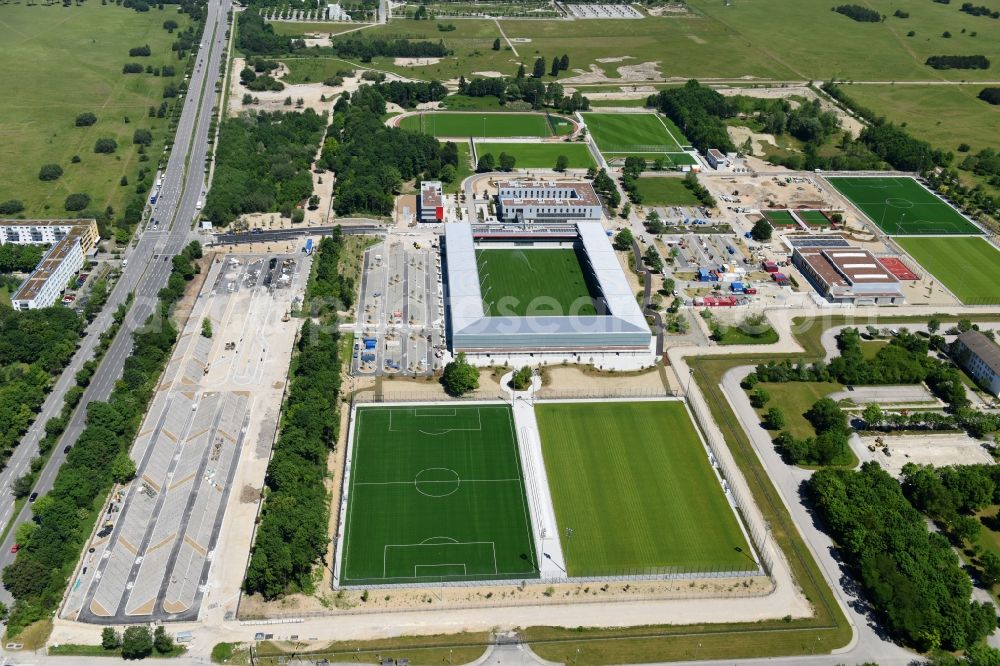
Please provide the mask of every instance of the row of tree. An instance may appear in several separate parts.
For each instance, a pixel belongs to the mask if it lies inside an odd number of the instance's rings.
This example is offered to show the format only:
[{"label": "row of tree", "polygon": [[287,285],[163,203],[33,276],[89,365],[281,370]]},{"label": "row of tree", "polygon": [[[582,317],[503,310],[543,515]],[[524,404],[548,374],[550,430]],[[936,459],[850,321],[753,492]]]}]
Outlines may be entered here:
[{"label": "row of tree", "polygon": [[6,628],[10,635],[16,635],[28,624],[51,615],[60,603],[69,577],[114,480],[115,461],[125,456],[140,425],[178,334],[170,317],[172,307],[184,292],[187,275],[194,276],[193,262],[201,256],[201,246],[194,241],[176,258],[166,286],[159,292],[159,305],[146,324],[133,332],[133,352],[125,362],[122,376],[107,401],[88,404],[86,425],[58,472],[50,492],[37,500],[33,506],[34,528],[13,562],[2,573],[3,584],[15,599]]},{"label": "row of tree", "polygon": [[42,259],[43,247],[38,245],[22,245],[11,243],[0,245],[0,273],[10,273],[14,272],[25,273],[32,271]]},{"label": "row of tree", "polygon": [[874,462],[867,462],[857,471],[824,469],[815,473],[805,485],[809,499],[871,603],[882,624],[897,641],[923,652],[939,649],[960,650],[977,644],[996,628],[996,613],[992,604],[971,601],[972,584],[945,537],[929,531],[923,517],[907,500],[897,481]]},{"label": "row of tree", "polygon": [[343,232],[338,225],[331,235],[323,238],[318,245],[318,254],[309,291],[310,300],[306,305],[313,315],[321,314],[325,315],[347,310],[352,307],[355,297],[354,281],[340,270],[341,262],[345,260],[345,248]]},{"label": "row of tree", "polygon": [[313,189],[310,166],[322,139],[327,115],[319,115],[310,108],[298,113],[246,111],[236,118],[226,119],[221,125],[213,183],[202,214],[216,225],[228,224],[242,213],[280,211],[288,217],[296,205],[308,199]]},{"label": "row of tree", "polygon": [[832,11],[839,13],[858,22],[871,22],[876,23],[884,21],[885,17],[878,12],[869,8],[855,4],[845,4],[833,7]]},{"label": "row of tree", "polygon": [[[339,389],[342,378],[336,311],[328,307],[319,319],[307,318],[303,323],[296,345],[288,392],[281,418],[281,432],[275,444],[266,475],[266,496],[244,583],[245,591],[272,599],[284,594],[313,590],[313,566],[324,557],[328,544],[329,497],[325,486],[328,453],[336,446],[339,427]],[[343,235],[338,233],[320,243],[315,259],[317,266],[307,288],[306,302],[321,302],[342,284],[337,279],[339,259],[343,249]]]},{"label": "row of tree", "polygon": [[474,78],[467,82],[463,75],[458,82],[458,93],[471,97],[496,97],[502,107],[510,102],[523,101],[531,105],[535,110],[545,106],[552,107],[564,113],[573,113],[577,111],[587,111],[590,107],[590,101],[577,90],[571,95],[566,95],[563,86],[557,82],[550,82],[547,86],[536,77],[528,78],[524,76],[524,68],[521,64],[517,75],[513,79],[505,77]]},{"label": "row of tree", "polygon": [[938,70],[957,69],[988,69],[991,63],[988,58],[982,55],[935,55],[927,58],[926,64],[931,67]]},{"label": "row of tree", "polygon": [[421,103],[439,101],[445,98],[448,93],[447,88],[438,81],[424,82],[407,82],[395,81],[379,82],[374,87],[387,101],[395,103],[405,108],[412,108]]}]

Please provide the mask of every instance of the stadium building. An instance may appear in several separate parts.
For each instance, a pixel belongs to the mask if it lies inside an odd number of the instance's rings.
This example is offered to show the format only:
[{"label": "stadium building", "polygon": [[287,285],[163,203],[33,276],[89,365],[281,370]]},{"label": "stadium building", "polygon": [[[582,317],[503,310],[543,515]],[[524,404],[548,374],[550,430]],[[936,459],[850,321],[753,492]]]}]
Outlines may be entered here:
[{"label": "stadium building", "polygon": [[509,223],[548,224],[563,224],[578,221],[600,222],[603,212],[602,205],[591,183],[587,182],[564,182],[533,180],[510,180],[498,182],[497,209],[497,219]]},{"label": "stadium building", "polygon": [[24,310],[48,307],[55,303],[73,275],[84,266],[85,257],[93,252],[99,239],[97,223],[94,219],[75,220],[0,220],[0,245],[9,243],[39,245],[48,243],[52,246],[35,269],[11,297],[12,307],[17,310]]},{"label": "stadium building", "polygon": [[[506,358],[517,356],[524,361],[565,359],[625,367],[647,365],[653,361],[652,334],[602,225],[594,221],[526,229],[522,226],[453,224],[446,225],[443,246],[449,347],[455,352],[465,352],[472,362],[491,364],[495,357]],[[541,254],[532,256],[532,252],[561,250],[571,254],[561,255],[572,270],[541,271]],[[503,293],[511,279],[535,280],[538,292]],[[488,252],[507,250],[509,275],[497,275],[497,264],[489,265]],[[574,299],[569,285],[562,282],[565,273],[575,272],[586,285],[574,284],[582,296]],[[561,296],[561,303],[575,302],[566,312],[555,304]],[[518,298],[532,302],[516,313]],[[509,311],[499,307],[507,301],[515,304]]]},{"label": "stadium building", "polygon": [[854,247],[796,247],[792,256],[793,263],[812,284],[823,297],[833,303],[857,305],[876,305],[901,304],[905,301],[900,281],[868,251]]}]

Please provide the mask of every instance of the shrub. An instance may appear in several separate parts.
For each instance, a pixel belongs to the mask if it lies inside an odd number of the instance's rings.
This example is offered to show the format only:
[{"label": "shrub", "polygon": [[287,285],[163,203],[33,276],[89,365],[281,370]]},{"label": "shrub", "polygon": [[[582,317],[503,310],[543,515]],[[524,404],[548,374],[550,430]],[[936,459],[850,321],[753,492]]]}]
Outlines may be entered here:
[{"label": "shrub", "polygon": [[91,200],[90,196],[84,193],[74,193],[67,196],[64,203],[65,210],[73,212],[77,211],[81,211],[87,208]]},{"label": "shrub", "polygon": [[144,71],[144,67],[139,63],[127,63],[123,66],[122,73],[125,74],[132,74],[141,73]]},{"label": "shrub", "polygon": [[85,112],[78,115],[75,120],[75,126],[79,127],[83,127],[90,126],[96,123],[97,119],[96,114],[89,112]]},{"label": "shrub", "polygon": [[53,181],[58,179],[63,173],[63,169],[57,164],[45,164],[40,169],[38,178],[43,181]]},{"label": "shrub", "polygon": [[10,199],[2,202],[0,202],[0,214],[4,214],[9,215],[18,213],[24,210],[24,205],[22,201],[14,199]]},{"label": "shrub", "polygon": [[95,141],[94,152],[98,153],[108,154],[113,153],[117,150],[117,143],[114,139],[108,138],[102,138]]}]

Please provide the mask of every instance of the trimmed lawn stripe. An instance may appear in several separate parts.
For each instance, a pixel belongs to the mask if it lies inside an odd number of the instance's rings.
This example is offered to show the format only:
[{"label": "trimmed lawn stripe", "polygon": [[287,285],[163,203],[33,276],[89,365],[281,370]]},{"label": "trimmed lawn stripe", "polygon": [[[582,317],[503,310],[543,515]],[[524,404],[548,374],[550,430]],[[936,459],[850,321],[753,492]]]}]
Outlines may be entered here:
[{"label": "trimmed lawn stripe", "polygon": [[357,409],[341,578],[343,584],[349,585],[470,580],[537,578],[536,559],[511,409],[505,405],[435,407],[364,407]]},{"label": "trimmed lawn stripe", "polygon": [[668,570],[695,571],[748,570],[756,567],[735,515],[708,460],[707,453],[682,402],[676,401],[539,404],[535,405],[548,478],[569,573],[574,576],[590,576],[651,573]]},{"label": "trimmed lawn stripe", "polygon": [[480,278],[480,285],[487,316],[515,316],[538,315],[568,316],[595,315],[594,299],[599,295],[586,279],[577,252],[572,249],[499,249],[475,250]]},{"label": "trimmed lawn stripe", "polygon": [[866,216],[886,233],[892,235],[925,234],[978,234],[982,233],[977,227],[911,177],[829,177],[828,181],[843,195],[863,211]]},{"label": "trimmed lawn stripe", "polygon": [[893,240],[966,305],[1000,304],[1000,251],[981,237],[898,237]]}]

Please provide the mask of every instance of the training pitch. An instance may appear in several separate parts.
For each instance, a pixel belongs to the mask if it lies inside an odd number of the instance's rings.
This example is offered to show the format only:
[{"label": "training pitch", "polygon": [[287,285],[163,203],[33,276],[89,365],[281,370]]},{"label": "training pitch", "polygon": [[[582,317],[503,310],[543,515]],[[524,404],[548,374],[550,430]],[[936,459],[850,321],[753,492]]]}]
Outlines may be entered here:
[{"label": "training pitch", "polygon": [[939,234],[978,234],[982,232],[954,209],[910,177],[829,177],[828,181],[886,233],[892,235]]},{"label": "training pitch", "polygon": [[707,457],[706,452],[682,402],[677,401],[540,404],[535,406],[547,474],[569,575],[576,576],[633,575],[674,572],[757,570],[751,551]]},{"label": "training pitch", "polygon": [[[636,154],[675,153],[682,153],[682,141],[685,145],[687,141],[676,126],[666,118],[654,113],[585,113],[583,116],[589,131],[602,153],[632,153]],[[650,155],[648,159],[655,159],[656,155]]]},{"label": "training pitch", "polygon": [[515,157],[515,168],[541,168],[554,169],[559,156],[565,156],[568,160],[568,168],[576,168],[585,169],[596,164],[586,144],[565,142],[553,143],[506,143],[482,142],[476,141],[476,148],[478,157],[490,152],[497,161],[503,151]]},{"label": "training pitch", "polygon": [[783,227],[793,227],[797,226],[797,221],[788,210],[779,209],[773,210],[764,210],[760,212],[774,228]]},{"label": "training pitch", "polygon": [[1000,286],[996,278],[1000,273],[1000,252],[982,237],[906,237],[894,239],[907,253],[949,290],[963,303],[969,305],[1000,304]]},{"label": "training pitch", "polygon": [[437,137],[484,137],[489,138],[512,137],[546,137],[557,133],[562,134],[572,132],[572,124],[568,120],[540,113],[506,113],[494,112],[478,113],[456,112],[427,112],[408,116],[400,120],[400,127],[407,130],[418,131]]},{"label": "training pitch", "polygon": [[447,581],[537,578],[537,563],[511,409],[505,405],[435,407],[360,407],[356,412],[340,583],[344,586]]},{"label": "training pitch", "polygon": [[572,249],[537,248],[533,249],[476,249],[476,256],[484,309],[487,316],[584,316],[598,314],[594,305],[595,294],[591,290],[576,252]]}]

